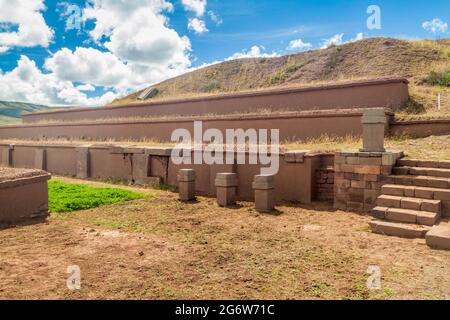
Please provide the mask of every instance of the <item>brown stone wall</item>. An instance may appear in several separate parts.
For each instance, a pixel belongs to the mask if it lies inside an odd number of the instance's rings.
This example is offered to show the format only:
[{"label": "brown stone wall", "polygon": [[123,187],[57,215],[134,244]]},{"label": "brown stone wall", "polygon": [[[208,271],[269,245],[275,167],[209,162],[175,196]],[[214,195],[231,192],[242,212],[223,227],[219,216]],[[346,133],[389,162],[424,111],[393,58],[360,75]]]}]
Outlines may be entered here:
[{"label": "brown stone wall", "polygon": [[319,168],[316,172],[316,182],[317,188],[316,199],[320,201],[333,202],[334,200],[334,167],[327,167],[323,168]]},{"label": "brown stone wall", "polygon": [[[179,169],[194,169],[196,173],[196,193],[212,196],[216,195],[214,181],[217,173],[237,173],[239,183],[237,189],[238,198],[242,200],[253,200],[254,192],[252,185],[255,176],[260,174],[261,165],[242,164],[224,165],[175,165],[170,159],[170,148],[134,148],[103,146],[86,146],[89,160],[79,166],[77,164],[76,146],[61,146],[37,144],[16,144],[13,151],[14,167],[33,167],[36,154],[36,150],[46,150],[46,165],[48,172],[64,175],[78,176],[77,170],[83,169],[83,175],[87,172],[89,178],[126,180],[132,182],[135,178],[132,173],[149,173],[149,177],[149,181],[159,181],[170,186],[177,186],[177,177]],[[333,160],[333,155],[307,152],[308,151],[294,151],[278,155],[280,169],[275,178],[276,201],[296,201],[302,203],[309,203],[316,198],[317,186],[316,171],[325,164],[328,165]],[[133,154],[143,155],[147,153],[150,157],[149,161],[133,161]],[[135,168],[138,163],[150,166],[150,168]],[[4,150],[8,145],[0,145],[0,150]],[[90,167],[85,171],[85,165]],[[145,180],[146,176],[138,178]]]},{"label": "brown stone wall", "polygon": [[423,120],[401,121],[395,122],[395,121],[390,124],[389,133],[392,136],[399,136],[422,137],[426,137],[434,135],[446,135],[450,134],[450,118],[445,119]]},{"label": "brown stone wall", "polygon": [[341,109],[350,108],[367,108],[386,107],[396,111],[408,101],[408,81],[404,79],[381,79],[377,80],[354,81],[338,84],[322,85],[303,88],[275,89],[245,93],[231,94],[190,99],[168,101],[134,105],[76,109],[51,112],[27,114],[23,116],[24,122],[28,123],[46,120],[61,120],[72,121],[82,119],[88,119],[92,120],[106,118],[156,116],[178,115],[182,116],[212,114],[225,114],[253,112],[258,109],[287,110],[301,111],[307,110]]},{"label": "brown stone wall", "polygon": [[37,174],[34,172],[29,176],[23,175],[19,178],[15,179],[9,179],[0,183],[0,224],[7,224],[16,223],[31,219],[44,218],[48,215],[48,194],[47,181],[50,179],[50,175],[45,172],[41,172]]},{"label": "brown stone wall", "polygon": [[322,111],[280,114],[228,116],[224,118],[206,117],[182,118],[178,120],[151,120],[140,121],[76,123],[0,126],[0,139],[20,139],[53,138],[99,140],[135,140],[150,139],[166,142],[171,141],[171,135],[175,129],[186,129],[193,135],[194,120],[203,121],[203,130],[205,131],[210,128],[217,128],[225,135],[226,129],[279,129],[281,141],[292,141],[309,138],[317,138],[325,134],[338,137],[353,136],[360,136],[362,132],[362,126],[360,121],[363,111],[353,109],[344,111]]},{"label": "brown stone wall", "polygon": [[388,176],[392,174],[392,169],[398,159],[402,156],[402,152],[388,152],[384,153],[374,152],[343,152],[335,154],[335,197],[334,204],[336,209],[360,212],[370,212],[375,206],[376,200],[381,193],[381,188],[386,182]]}]

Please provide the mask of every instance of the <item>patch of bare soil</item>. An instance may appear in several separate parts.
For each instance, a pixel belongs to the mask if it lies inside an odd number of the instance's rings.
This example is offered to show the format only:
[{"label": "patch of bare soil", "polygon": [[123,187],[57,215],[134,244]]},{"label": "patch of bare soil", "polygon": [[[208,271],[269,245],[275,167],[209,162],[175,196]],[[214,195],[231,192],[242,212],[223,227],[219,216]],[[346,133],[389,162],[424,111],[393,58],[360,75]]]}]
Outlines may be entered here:
[{"label": "patch of bare soil", "polygon": [[[450,252],[431,250],[422,242],[371,234],[367,224],[369,217],[332,210],[328,205],[320,204],[304,207],[288,204],[279,207],[279,215],[263,215],[253,211],[252,203],[242,202],[237,209],[218,208],[213,199],[201,198],[196,203],[184,204],[177,201],[176,194],[156,190],[156,198],[139,200],[70,214],[53,215],[47,223],[0,230],[0,298],[51,299],[312,299],[450,299]],[[367,270],[370,265],[380,266],[382,275],[382,290],[371,291],[366,288]],[[71,291],[66,288],[67,266],[79,265],[82,277],[81,290]]]}]

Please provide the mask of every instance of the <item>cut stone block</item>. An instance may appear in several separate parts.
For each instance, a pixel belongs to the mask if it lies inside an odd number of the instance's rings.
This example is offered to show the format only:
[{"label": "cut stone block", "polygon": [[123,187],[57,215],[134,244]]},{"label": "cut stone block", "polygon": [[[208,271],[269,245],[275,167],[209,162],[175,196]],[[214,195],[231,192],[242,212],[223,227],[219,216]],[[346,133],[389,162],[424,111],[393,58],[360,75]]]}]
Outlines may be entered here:
[{"label": "cut stone block", "polygon": [[387,207],[382,207],[376,206],[378,207],[373,208],[371,212],[373,217],[375,218],[384,220],[386,218],[386,214],[388,209]]},{"label": "cut stone block", "polygon": [[396,222],[407,223],[416,223],[417,221],[417,215],[418,211],[405,209],[397,208],[388,208],[388,209],[385,216],[387,220]]},{"label": "cut stone block", "polygon": [[385,195],[381,195],[377,200],[377,205],[383,207],[391,207],[400,208],[401,206],[401,197],[391,196]]},{"label": "cut stone block", "polygon": [[382,221],[376,220],[378,221],[374,221],[368,222],[373,232],[379,234],[404,238],[408,238],[412,239],[417,238],[424,238],[426,234],[430,229],[429,227],[410,224],[397,223]]},{"label": "cut stone block", "polygon": [[450,250],[450,225],[448,224],[443,224],[438,226],[434,226],[426,235],[426,242],[428,246],[434,249],[449,250]]},{"label": "cut stone block", "polygon": [[238,184],[237,178],[237,174],[233,173],[218,173],[216,176],[215,183],[216,189],[217,201],[218,205],[224,207],[231,206],[236,204],[236,191]]},{"label": "cut stone block", "polygon": [[422,204],[423,201],[421,199],[413,198],[406,198],[406,197],[401,199],[401,208],[405,209],[416,210],[421,210]]},{"label": "cut stone block", "polygon": [[178,172],[179,193],[179,199],[182,201],[190,201],[195,200],[195,177],[196,179],[195,171],[191,169],[183,169]]},{"label": "cut stone block", "polygon": [[148,179],[152,177],[150,177],[150,156],[145,154],[133,154],[133,158],[132,177],[135,184],[140,185],[145,185],[150,183],[154,183],[156,181],[153,179]]},{"label": "cut stone block", "polygon": [[76,177],[80,179],[85,179],[89,177],[90,175],[90,163],[89,148],[90,147],[86,146],[75,147],[76,153]]},{"label": "cut stone block", "polygon": [[400,166],[414,167],[417,166],[418,160],[412,159],[401,159],[397,160],[397,165]]},{"label": "cut stone block", "polygon": [[434,226],[439,220],[440,218],[440,214],[432,212],[423,211],[419,211],[417,214],[417,221],[416,223],[420,225],[430,226]]},{"label": "cut stone block", "polygon": [[44,149],[36,149],[35,151],[34,168],[37,169],[42,170],[46,170],[46,150]]},{"label": "cut stone block", "polygon": [[274,175],[257,175],[254,179],[253,185],[252,185],[255,192],[255,207],[258,212],[272,212],[275,208],[275,200],[274,179]]},{"label": "cut stone block", "polygon": [[360,150],[363,152],[385,152],[384,143],[386,128],[387,119],[386,114],[384,108],[377,108],[365,110],[361,121],[363,126],[363,148]]},{"label": "cut stone block", "polygon": [[405,186],[391,185],[384,185],[382,188],[382,194],[386,195],[397,196],[401,196],[399,197],[405,196]]}]

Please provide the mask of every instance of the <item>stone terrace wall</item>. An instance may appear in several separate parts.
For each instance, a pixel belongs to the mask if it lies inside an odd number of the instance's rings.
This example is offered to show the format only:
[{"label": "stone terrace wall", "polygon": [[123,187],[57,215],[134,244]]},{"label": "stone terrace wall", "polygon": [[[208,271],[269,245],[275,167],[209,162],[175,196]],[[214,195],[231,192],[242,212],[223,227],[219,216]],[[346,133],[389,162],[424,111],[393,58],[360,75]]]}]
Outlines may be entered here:
[{"label": "stone terrace wall", "polygon": [[93,108],[85,108],[23,115],[24,123],[38,122],[44,120],[71,121],[83,119],[92,120],[110,118],[161,116],[173,115],[182,116],[213,114],[221,115],[226,114],[254,112],[258,109],[270,109],[275,112],[285,110],[299,111],[312,110],[386,107],[396,111],[407,102],[409,96],[407,79],[401,78],[397,79],[386,79],[355,81],[326,85],[313,86],[301,88],[280,89],[264,90],[246,93],[240,93],[180,100],[176,100],[133,105]]},{"label": "stone terrace wall", "polygon": [[[360,136],[362,132],[362,126],[360,121],[363,111],[351,109],[338,111],[316,111],[275,114],[251,115],[238,115],[219,117],[195,117],[191,118],[150,120],[135,121],[75,123],[19,125],[0,126],[0,139],[22,139],[27,140],[57,138],[92,140],[134,140],[151,139],[159,141],[170,141],[173,131],[177,129],[187,129],[193,137],[194,121],[203,121],[203,131],[213,128],[220,130],[224,135],[227,129],[280,129],[280,141],[292,141],[309,138],[317,138],[325,134],[338,137],[353,136]],[[392,113],[386,111],[386,117],[390,117]]]},{"label": "stone terrace wall", "polygon": [[335,200],[334,205],[336,209],[345,210],[356,212],[370,212],[375,206],[376,200],[381,193],[381,187],[386,184],[387,178],[391,174],[396,161],[403,156],[403,152],[358,152],[340,152],[335,155]]},{"label": "stone terrace wall", "polygon": [[[170,159],[172,148],[94,145],[90,146],[30,144],[0,144],[0,165],[24,168],[34,168],[43,169],[54,174],[84,178],[124,180],[140,184],[163,184],[176,187],[178,183],[177,176],[180,169],[194,169],[196,173],[196,190],[199,195],[215,196],[215,179],[217,173],[236,173],[238,178],[238,199],[245,200],[253,200],[254,192],[252,185],[255,176],[260,174],[261,164],[241,164],[223,165],[176,165]],[[305,151],[294,151],[278,155],[280,168],[275,178],[276,201],[293,201],[303,203],[311,203],[316,197],[316,170],[324,165],[333,162],[333,155],[328,154],[312,153]],[[247,160],[249,154],[245,153]]]}]

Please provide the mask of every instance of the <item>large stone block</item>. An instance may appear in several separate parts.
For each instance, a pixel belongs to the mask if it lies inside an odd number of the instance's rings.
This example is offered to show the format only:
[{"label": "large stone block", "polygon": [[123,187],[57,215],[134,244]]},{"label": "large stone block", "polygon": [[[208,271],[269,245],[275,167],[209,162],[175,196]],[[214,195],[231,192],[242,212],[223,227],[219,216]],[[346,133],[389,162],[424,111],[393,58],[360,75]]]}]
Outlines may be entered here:
[{"label": "large stone block", "polygon": [[360,151],[367,152],[385,152],[384,143],[385,134],[386,130],[387,119],[384,108],[378,108],[376,109],[370,109],[365,111],[362,118],[363,132],[363,147]]},{"label": "large stone block", "polygon": [[258,175],[254,177],[253,187],[255,194],[255,207],[258,212],[268,213],[273,211],[275,208],[275,200],[274,179],[274,175]]},{"label": "large stone block", "polygon": [[237,178],[237,174],[233,173],[217,173],[215,181],[217,201],[218,205],[223,207],[232,206],[236,204],[236,191],[238,184]]},{"label": "large stone block", "polygon": [[80,147],[76,147],[76,174],[77,178],[84,179],[90,177],[90,161],[89,146],[78,146]]},{"label": "large stone block", "polygon": [[34,168],[37,169],[42,170],[46,170],[46,150],[44,149],[39,148],[35,150]]},{"label": "large stone block", "polygon": [[178,172],[179,193],[179,199],[182,201],[190,201],[195,200],[195,177],[196,179],[195,171],[191,169],[183,169]]}]

